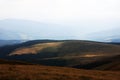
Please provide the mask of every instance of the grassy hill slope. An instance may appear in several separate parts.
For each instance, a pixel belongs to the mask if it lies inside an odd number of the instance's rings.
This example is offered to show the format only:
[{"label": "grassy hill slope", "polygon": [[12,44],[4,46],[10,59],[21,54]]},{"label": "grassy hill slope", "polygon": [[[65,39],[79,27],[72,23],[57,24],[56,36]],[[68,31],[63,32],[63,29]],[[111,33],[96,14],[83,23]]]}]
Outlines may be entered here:
[{"label": "grassy hill slope", "polygon": [[24,62],[22,61],[18,61],[8,60],[0,59],[0,64],[7,64],[18,65],[18,64],[21,65],[19,64],[24,65],[28,65],[29,64],[30,66],[31,63]]},{"label": "grassy hill slope", "polygon": [[119,80],[120,78],[120,73],[119,71],[113,72],[115,71],[105,71],[89,70],[76,69],[72,68],[58,67],[43,66],[37,65],[13,65],[3,64],[5,65],[0,65],[0,80]]},{"label": "grassy hill slope", "polygon": [[[107,60],[106,59],[107,63],[99,66],[94,69],[101,70],[110,70],[114,71],[112,70],[116,71],[120,71],[120,55],[118,56],[116,56],[111,58]],[[105,60],[104,61],[105,63]]]},{"label": "grassy hill slope", "polygon": [[[32,41],[24,43],[19,45],[7,46],[0,48],[0,52],[1,58],[3,58],[13,60],[18,60],[25,61],[27,62],[40,64],[54,66],[62,66],[75,67],[79,65],[79,66],[84,66],[79,68],[86,68],[86,64],[88,67],[88,68],[92,68],[100,66],[104,64],[104,61],[106,61],[106,59],[120,55],[120,46],[118,45],[109,44],[97,42],[87,41],[74,40],[62,41],[53,41],[46,40],[41,41],[37,40],[38,41]],[[100,64],[99,65],[96,63],[100,62]],[[105,63],[106,65],[106,62]],[[93,66],[94,65],[96,66]]]}]

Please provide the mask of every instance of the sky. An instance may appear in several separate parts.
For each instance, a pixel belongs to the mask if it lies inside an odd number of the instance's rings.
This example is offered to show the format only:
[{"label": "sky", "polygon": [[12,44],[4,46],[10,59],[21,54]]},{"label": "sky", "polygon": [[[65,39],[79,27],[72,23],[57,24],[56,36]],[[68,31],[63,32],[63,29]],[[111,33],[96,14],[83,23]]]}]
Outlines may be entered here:
[{"label": "sky", "polygon": [[1,19],[8,18],[15,18],[28,19],[33,20],[53,22],[60,21],[70,21],[87,20],[92,20],[96,19],[95,20],[116,19],[120,19],[120,1],[118,0],[0,0],[0,17]]},{"label": "sky", "polygon": [[76,32],[75,32],[78,37],[80,37],[81,31],[84,36],[88,34],[93,32],[97,32],[120,27],[120,0],[0,0],[0,20],[9,19],[16,19],[27,20],[36,21],[41,23],[54,24],[69,26],[69,29],[74,29],[75,27]]}]

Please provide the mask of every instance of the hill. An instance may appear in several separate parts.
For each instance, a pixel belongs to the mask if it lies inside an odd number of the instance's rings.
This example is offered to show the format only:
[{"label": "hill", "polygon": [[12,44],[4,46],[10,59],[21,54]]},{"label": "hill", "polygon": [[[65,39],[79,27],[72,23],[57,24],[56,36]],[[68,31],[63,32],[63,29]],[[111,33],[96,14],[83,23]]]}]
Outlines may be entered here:
[{"label": "hill", "polygon": [[[116,71],[120,71],[120,55],[118,56],[116,56],[106,60],[106,63],[95,68],[95,69],[100,70],[110,70],[114,71],[112,70]],[[105,63],[105,60],[104,61]]]},{"label": "hill", "polygon": [[17,61],[11,60],[0,59],[0,65],[3,64],[15,65],[19,65],[17,64],[22,65],[29,65],[27,64],[31,65],[29,64],[33,65],[30,63],[25,62],[21,61]]},{"label": "hill", "polygon": [[[106,64],[103,66],[95,68],[100,70],[92,70],[78,69],[65,67],[45,66],[40,65],[36,64],[37,65],[33,64],[29,64],[24,62],[16,61],[12,61],[0,59],[0,80],[119,80],[120,76],[118,75],[120,75],[120,71],[119,71],[118,72],[116,68],[116,71],[103,71],[103,68],[104,70],[107,66],[108,69],[108,66],[110,70],[113,68],[113,64],[111,69],[111,65]],[[120,69],[120,66],[119,65],[116,64],[117,68],[119,66],[119,70]],[[115,57],[117,58],[114,60],[118,61],[117,59],[119,58],[120,59],[119,57]],[[112,57],[111,61],[113,59]],[[102,71],[100,71],[101,69]]]},{"label": "hill", "polygon": [[76,69],[72,68],[60,67],[42,66],[40,65],[10,65],[6,64],[2,65],[0,63],[0,80],[119,80],[120,78],[120,72],[118,71],[104,71],[90,70]]},{"label": "hill", "polygon": [[107,44],[111,44],[120,45],[120,42],[114,42],[110,43]]},{"label": "hill", "polygon": [[[89,41],[75,40],[40,40],[34,40],[36,41],[31,41],[27,42],[17,45],[9,46],[5,46],[0,48],[0,58],[2,58],[12,60],[16,60],[25,61],[31,63],[35,63],[44,65],[55,66],[64,66],[71,67],[82,66],[79,68],[92,69],[101,66],[104,64],[106,64],[110,61],[106,61],[113,57],[120,55],[120,46],[118,45],[109,44],[98,42]],[[97,63],[99,62],[100,64]],[[86,66],[87,64],[87,68]]]},{"label": "hill", "polygon": [[105,70],[116,71],[120,71],[120,61],[119,63],[120,59],[120,55],[116,56],[115,56],[107,58],[101,59],[101,60],[90,63],[82,65],[80,65],[72,66],[75,68],[82,68],[87,69],[100,70]]}]

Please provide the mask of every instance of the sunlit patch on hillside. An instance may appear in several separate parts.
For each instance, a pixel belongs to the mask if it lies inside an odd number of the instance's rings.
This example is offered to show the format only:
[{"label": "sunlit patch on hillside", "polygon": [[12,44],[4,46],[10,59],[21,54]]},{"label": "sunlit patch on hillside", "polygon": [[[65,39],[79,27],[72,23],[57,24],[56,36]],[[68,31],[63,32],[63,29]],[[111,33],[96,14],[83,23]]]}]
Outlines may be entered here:
[{"label": "sunlit patch on hillside", "polygon": [[82,57],[96,57],[103,56],[103,55],[91,54],[87,54]]},{"label": "sunlit patch on hillside", "polygon": [[21,48],[17,49],[10,54],[9,55],[9,56],[16,55],[30,54],[37,54],[37,53],[42,51],[43,49],[48,48],[58,48],[60,46],[62,46],[60,45],[64,42],[53,42],[51,43],[44,43],[38,44],[25,48]]}]

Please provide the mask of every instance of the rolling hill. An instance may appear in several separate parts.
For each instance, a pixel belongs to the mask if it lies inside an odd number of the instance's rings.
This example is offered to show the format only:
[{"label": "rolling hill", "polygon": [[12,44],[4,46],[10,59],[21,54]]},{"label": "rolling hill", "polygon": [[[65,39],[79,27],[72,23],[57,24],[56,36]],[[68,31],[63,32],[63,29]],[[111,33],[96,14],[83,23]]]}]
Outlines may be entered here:
[{"label": "rolling hill", "polygon": [[73,67],[78,68],[93,69],[97,67],[99,67],[105,64],[110,64],[111,62],[109,61],[113,59],[110,59],[117,56],[119,57],[120,53],[120,46],[118,45],[109,44],[105,43],[89,41],[75,40],[36,40],[34,41],[29,41],[21,44],[10,46],[5,46],[0,48],[0,58],[2,58],[10,60],[15,60],[26,61],[26,62],[39,64],[53,66],[60,66]]}]

